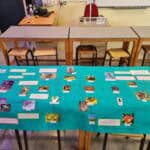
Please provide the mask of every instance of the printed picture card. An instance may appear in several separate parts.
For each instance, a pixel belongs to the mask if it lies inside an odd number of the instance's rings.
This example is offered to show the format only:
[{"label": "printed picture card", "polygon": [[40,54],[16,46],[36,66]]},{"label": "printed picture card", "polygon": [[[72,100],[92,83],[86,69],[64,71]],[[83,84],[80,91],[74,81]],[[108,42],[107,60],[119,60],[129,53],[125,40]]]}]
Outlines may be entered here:
[{"label": "printed picture card", "polygon": [[0,86],[0,92],[3,93],[8,92],[6,91],[10,90],[14,83],[14,81],[12,80],[4,80],[2,84]]},{"label": "printed picture card", "polygon": [[131,126],[133,124],[134,120],[134,115],[132,114],[123,114],[123,116],[122,120],[125,126]]},{"label": "printed picture card", "polygon": [[17,118],[0,118],[0,124],[19,124],[19,122]]},{"label": "printed picture card", "polygon": [[29,90],[29,88],[27,87],[22,87],[21,91],[20,92],[19,96],[26,96]]},{"label": "printed picture card", "polygon": [[96,78],[95,76],[88,75],[87,77],[86,75],[86,80],[89,82],[95,82]]},{"label": "printed picture card", "polygon": [[58,96],[52,96],[50,103],[51,104],[59,104],[60,103],[59,98]]},{"label": "printed picture card", "polygon": [[38,88],[39,92],[48,92],[49,88],[48,86],[41,86]]},{"label": "printed picture card", "polygon": [[112,86],[112,92],[115,94],[119,94],[120,92],[119,88],[116,86]]},{"label": "printed picture card", "polygon": [[94,86],[85,86],[84,89],[86,93],[94,93],[95,89]]},{"label": "printed picture card", "polygon": [[134,75],[150,75],[150,72],[147,70],[130,70],[131,74]]},{"label": "printed picture card", "polygon": [[138,91],[140,92],[136,92],[136,96],[138,100],[143,100],[141,101],[146,102],[150,100],[150,98],[148,94],[146,93],[148,92],[144,92]]},{"label": "printed picture card", "polygon": [[30,95],[30,99],[34,99],[47,100],[49,95],[47,94],[34,94],[34,93]]},{"label": "printed picture card", "polygon": [[60,115],[56,113],[47,113],[45,117],[46,122],[49,123],[56,123],[60,121]]},{"label": "printed picture card", "polygon": [[40,68],[39,72],[42,73],[56,73],[57,71],[57,69],[55,68]]},{"label": "printed picture card", "polygon": [[137,86],[136,82],[128,82],[128,86],[134,88],[138,87]]},{"label": "printed picture card", "polygon": [[11,69],[10,72],[14,72],[19,73],[26,72],[26,69]]},{"label": "printed picture card", "polygon": [[39,113],[18,113],[18,118],[21,119],[39,119]]},{"label": "printed picture card", "polygon": [[63,88],[63,92],[66,93],[70,93],[71,89],[71,86],[69,85],[65,85]]},{"label": "printed picture card", "polygon": [[119,97],[117,97],[117,102],[118,106],[123,106],[123,99]]},{"label": "printed picture card", "polygon": [[22,109],[28,111],[35,110],[35,101],[31,100],[27,100],[23,102],[23,104]]},{"label": "printed picture card", "polygon": [[115,81],[116,79],[113,73],[111,72],[105,72],[105,80],[108,81]]},{"label": "printed picture card", "polygon": [[85,100],[88,106],[92,105],[90,106],[95,105],[97,104],[97,99],[94,97],[87,97]]},{"label": "printed picture card", "polygon": [[96,114],[89,114],[88,116],[89,124],[91,125],[95,125],[96,123]]},{"label": "printed picture card", "polygon": [[38,81],[19,81],[19,85],[38,85]]},{"label": "printed picture card", "polygon": [[150,76],[137,76],[137,80],[142,80],[145,81],[143,80],[149,81],[150,80]]},{"label": "printed picture card", "polygon": [[101,126],[120,126],[121,121],[119,120],[121,119],[99,119],[98,121],[98,125]]},{"label": "printed picture card", "polygon": [[135,80],[135,77],[133,76],[116,76],[116,80]]},{"label": "printed picture card", "polygon": [[80,111],[84,111],[83,112],[88,110],[88,106],[86,101],[80,101],[79,104]]},{"label": "printed picture card", "polygon": [[0,107],[0,111],[3,112],[10,112],[11,108],[11,105],[9,104],[1,104]]},{"label": "printed picture card", "polygon": [[72,74],[76,74],[74,67],[67,67],[67,73]]},{"label": "printed picture card", "polygon": [[56,77],[56,73],[42,73],[41,75],[41,79],[46,80],[55,79]]},{"label": "printed picture card", "polygon": [[65,76],[64,79],[65,80],[69,82],[71,82],[77,78],[74,76]]}]

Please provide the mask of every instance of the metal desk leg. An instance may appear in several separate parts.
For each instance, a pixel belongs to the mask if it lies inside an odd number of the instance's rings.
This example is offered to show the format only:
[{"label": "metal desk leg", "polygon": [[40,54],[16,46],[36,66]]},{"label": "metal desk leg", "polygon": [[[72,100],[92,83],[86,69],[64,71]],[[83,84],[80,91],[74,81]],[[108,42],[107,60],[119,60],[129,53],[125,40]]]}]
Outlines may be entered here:
[{"label": "metal desk leg", "polygon": [[139,150],[143,150],[146,137],[146,134],[144,134],[144,136],[141,140]]},{"label": "metal desk leg", "polygon": [[108,137],[108,133],[105,133],[104,138],[103,146],[103,150],[106,150],[107,141]]},{"label": "metal desk leg", "polygon": [[61,143],[60,134],[60,130],[57,130],[57,134],[58,142],[58,149],[61,150]]},{"label": "metal desk leg", "polygon": [[23,131],[24,142],[25,146],[25,150],[28,150],[28,144],[27,135],[26,131]]},{"label": "metal desk leg", "polygon": [[145,150],[150,150],[150,139],[147,146],[147,149]]},{"label": "metal desk leg", "polygon": [[19,150],[23,150],[22,146],[21,141],[20,135],[18,130],[15,130],[15,132],[16,136],[19,149]]}]

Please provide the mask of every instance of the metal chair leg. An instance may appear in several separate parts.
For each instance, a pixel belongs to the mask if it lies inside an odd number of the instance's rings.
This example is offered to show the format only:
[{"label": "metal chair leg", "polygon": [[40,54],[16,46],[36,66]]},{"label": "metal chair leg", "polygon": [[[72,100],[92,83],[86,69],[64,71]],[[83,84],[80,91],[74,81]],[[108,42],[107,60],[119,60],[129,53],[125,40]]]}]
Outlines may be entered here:
[{"label": "metal chair leg", "polygon": [[103,145],[103,150],[106,150],[107,141],[108,137],[108,133],[105,133]]},{"label": "metal chair leg", "polygon": [[58,56],[58,50],[56,48],[56,65],[59,65]]},{"label": "metal chair leg", "polygon": [[23,131],[24,141],[25,146],[25,150],[28,150],[28,144],[27,135],[26,131]]},{"label": "metal chair leg", "polygon": [[112,62],[112,57],[110,56],[109,62],[109,66],[111,66]]},{"label": "metal chair leg", "polygon": [[144,136],[141,140],[139,150],[143,150],[145,142],[146,136],[146,134],[144,134]]},{"label": "metal chair leg", "polygon": [[142,61],[142,66],[144,66],[144,65],[146,54],[145,50],[144,53]]},{"label": "metal chair leg", "polygon": [[35,57],[36,65],[39,65],[38,61],[37,56]]},{"label": "metal chair leg", "polygon": [[33,62],[34,67],[36,65],[32,51],[30,49],[31,58]]},{"label": "metal chair leg", "polygon": [[28,55],[29,51],[28,51],[25,57],[26,57],[26,65],[29,66],[29,62]]},{"label": "metal chair leg", "polygon": [[76,49],[76,65],[78,65],[78,49]]},{"label": "metal chair leg", "polygon": [[107,55],[107,51],[106,51],[104,56],[102,65],[104,66],[105,64],[106,57]]},{"label": "metal chair leg", "polygon": [[61,150],[61,143],[60,134],[60,130],[57,130],[57,134],[58,142],[58,150]]},{"label": "metal chair leg", "polygon": [[100,135],[99,131],[96,135],[96,137],[99,137]]},{"label": "metal chair leg", "polygon": [[14,56],[16,62],[18,66],[20,66],[19,62],[16,56]]},{"label": "metal chair leg", "polygon": [[23,150],[21,142],[20,135],[18,130],[15,130],[16,137],[19,149],[19,150]]}]

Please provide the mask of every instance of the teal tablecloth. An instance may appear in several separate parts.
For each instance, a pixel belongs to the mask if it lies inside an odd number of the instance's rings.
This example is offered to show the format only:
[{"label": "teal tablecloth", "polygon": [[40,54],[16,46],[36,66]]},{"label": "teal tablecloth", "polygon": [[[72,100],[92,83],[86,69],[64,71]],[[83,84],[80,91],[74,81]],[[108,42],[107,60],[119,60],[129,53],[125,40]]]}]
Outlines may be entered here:
[{"label": "teal tablecloth", "polygon": [[[71,82],[64,81],[64,76],[67,75],[67,66],[51,67],[42,66],[36,67],[19,67],[11,66],[9,67],[1,66],[0,69],[7,69],[6,73],[0,73],[0,85],[4,80],[8,80],[8,75],[21,75],[21,73],[12,73],[8,70],[13,69],[26,68],[28,72],[34,72],[37,74],[34,76],[26,76],[22,79],[15,79],[15,82],[12,88],[6,93],[0,93],[0,98],[5,97],[11,105],[11,112],[0,112],[0,118],[5,117],[10,117],[17,118],[17,114],[22,112],[26,113],[26,111],[22,109],[22,105],[23,101],[28,100],[31,93],[39,93],[37,88],[41,85],[47,85],[50,87],[48,92],[49,96],[48,100],[36,100],[36,109],[30,112],[35,113],[39,113],[40,118],[36,120],[26,119],[19,119],[19,125],[4,124],[0,124],[0,128],[3,129],[35,130],[39,131],[54,130],[58,129],[61,130],[85,130],[97,132],[118,133],[150,133],[150,101],[144,102],[137,100],[135,93],[138,91],[146,91],[150,96],[150,81],[144,81],[136,80],[138,87],[136,88],[130,88],[128,85],[128,81],[105,81],[105,72],[123,71],[136,70],[146,70],[150,71],[150,67],[85,67],[74,67],[76,74],[76,80]],[[121,126],[98,126],[98,120],[103,118],[108,119],[122,119],[122,115],[125,113],[134,113],[134,123],[130,126],[125,126],[121,120]],[[21,87],[18,83],[22,80],[39,80],[38,86],[30,86],[30,92],[24,97],[20,97],[19,94]],[[53,80],[46,81],[41,79],[39,71],[40,68],[57,68],[57,78]],[[83,101],[87,96],[93,96],[98,99],[98,103],[93,106],[89,106],[88,112],[81,112],[79,108],[79,101]],[[46,113],[59,113],[61,118],[59,122],[54,124],[45,122],[45,117]],[[95,125],[89,125],[88,120],[88,114],[95,113],[97,119]],[[85,93],[84,88],[85,85],[92,85],[95,87],[95,91],[93,94],[89,94]],[[56,105],[50,105],[49,102],[53,95],[59,96],[60,104]],[[63,86],[67,84],[72,86],[71,92],[67,94],[62,92]],[[92,83],[87,82],[85,78],[87,74],[88,75],[93,75],[96,77],[96,81]],[[112,94],[112,86],[117,86],[120,90],[120,94]],[[116,97],[123,97],[123,106],[118,106],[117,104]]]}]

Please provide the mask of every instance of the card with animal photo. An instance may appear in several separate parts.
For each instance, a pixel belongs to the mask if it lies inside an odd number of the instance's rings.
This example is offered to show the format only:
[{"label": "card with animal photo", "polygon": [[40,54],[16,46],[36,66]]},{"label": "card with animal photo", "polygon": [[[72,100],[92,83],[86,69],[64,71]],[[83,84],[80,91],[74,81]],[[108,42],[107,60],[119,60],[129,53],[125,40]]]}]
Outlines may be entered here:
[{"label": "card with animal photo", "polygon": [[94,93],[95,90],[94,86],[85,86],[84,88],[86,93]]},{"label": "card with animal photo", "polygon": [[63,92],[65,93],[69,93],[71,90],[71,86],[69,85],[65,85],[63,88]]},{"label": "card with animal photo", "polygon": [[76,74],[74,67],[67,67],[67,73],[72,74]]},{"label": "card with animal photo", "polygon": [[91,125],[95,125],[96,123],[96,114],[89,114],[88,116],[89,124]]},{"label": "card with animal photo", "polygon": [[86,80],[89,82],[95,82],[96,78],[95,76],[89,75],[87,77],[86,75]]},{"label": "card with animal photo", "polygon": [[47,123],[56,123],[60,121],[60,114],[54,113],[48,113],[47,115],[46,113],[45,119]]},{"label": "card with animal photo", "polygon": [[86,101],[80,101],[79,103],[80,111],[87,111],[88,110],[88,106]]},{"label": "card with animal photo", "polygon": [[132,114],[123,114],[123,119],[122,120],[125,126],[131,126],[133,124],[134,120],[134,114],[130,113]]},{"label": "card with animal photo", "polygon": [[97,99],[94,97],[88,97],[84,100],[87,102],[87,105],[96,105],[97,103]]},{"label": "card with animal photo", "polygon": [[55,79],[56,77],[56,73],[42,73],[41,75],[41,79],[46,80]]},{"label": "card with animal photo", "polygon": [[0,111],[5,112],[9,112],[11,109],[11,105],[9,104],[1,104]]},{"label": "card with animal photo", "polygon": [[65,80],[69,82],[70,82],[76,79],[76,77],[74,76],[65,76],[64,79]]},{"label": "card with animal photo", "polygon": [[112,86],[112,90],[114,94],[119,94],[120,92],[119,88],[116,86]]},{"label": "card with animal photo", "polygon": [[48,86],[41,86],[38,88],[39,92],[48,92],[49,88]]},{"label": "card with animal photo", "polygon": [[136,82],[128,82],[128,86],[130,87],[134,87],[133,88],[137,87],[137,86]]},{"label": "card with animal photo", "polygon": [[60,103],[59,98],[58,96],[52,96],[50,103],[51,104],[59,104]]},{"label": "card with animal photo", "polygon": [[113,73],[111,72],[106,72],[105,75],[105,80],[108,81],[115,81],[116,79]]},{"label": "card with animal photo", "polygon": [[22,109],[28,111],[35,110],[35,101],[33,100],[27,100],[23,102],[23,104]]},{"label": "card with animal photo", "polygon": [[136,96],[138,100],[143,100],[141,101],[146,102],[150,100],[150,98],[147,93],[148,92],[136,92]]},{"label": "card with animal photo", "polygon": [[29,90],[29,88],[27,87],[22,87],[21,91],[20,92],[19,96],[26,96]]}]

